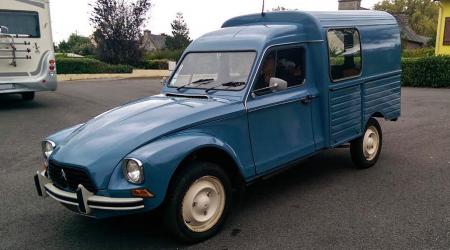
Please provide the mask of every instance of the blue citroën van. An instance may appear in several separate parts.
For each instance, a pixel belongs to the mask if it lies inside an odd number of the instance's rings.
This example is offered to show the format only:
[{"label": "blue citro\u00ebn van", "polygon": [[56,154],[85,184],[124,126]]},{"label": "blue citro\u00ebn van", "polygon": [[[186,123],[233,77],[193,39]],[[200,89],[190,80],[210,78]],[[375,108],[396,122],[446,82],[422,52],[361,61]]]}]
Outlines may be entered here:
[{"label": "blue citro\u00ebn van", "polygon": [[252,181],[284,168],[321,150],[349,143],[353,161],[358,168],[373,167],[380,155],[382,143],[382,130],[376,118],[394,121],[400,116],[400,35],[396,19],[383,11],[302,12],[297,11],[248,15],[227,20],[220,29],[200,37],[189,46],[159,95],[144,98],[106,112],[85,123],[67,129],[50,136],[42,142],[45,167],[34,176],[37,190],[41,196],[50,196],[70,209],[83,215],[99,218],[150,211],[162,206],[167,225],[179,238],[192,242],[202,240],[215,234],[223,224],[230,208],[234,192]]}]

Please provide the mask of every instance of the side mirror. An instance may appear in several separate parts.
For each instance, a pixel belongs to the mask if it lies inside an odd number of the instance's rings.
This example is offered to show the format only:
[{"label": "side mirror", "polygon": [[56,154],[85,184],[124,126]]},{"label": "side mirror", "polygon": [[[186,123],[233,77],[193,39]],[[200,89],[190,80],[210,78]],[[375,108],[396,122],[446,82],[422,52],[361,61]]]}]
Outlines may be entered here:
[{"label": "side mirror", "polygon": [[267,87],[261,88],[253,91],[251,95],[254,99],[258,94],[258,93],[265,92],[265,91],[270,90],[274,92],[284,90],[288,88],[287,83],[285,80],[279,78],[272,77],[269,81],[269,86]]},{"label": "side mirror", "polygon": [[287,83],[285,80],[279,78],[271,77],[269,83],[269,88],[273,90],[274,91],[280,91],[284,90],[288,88]]},{"label": "side mirror", "polygon": [[169,61],[168,64],[168,69],[171,73],[172,72],[175,70],[176,66],[176,62],[172,61]]},{"label": "side mirror", "polygon": [[5,34],[9,33],[9,29],[5,26],[0,26],[0,33],[4,33]]},{"label": "side mirror", "polygon": [[169,78],[166,77],[164,77],[162,78],[160,83],[163,85],[166,85],[167,83],[167,79]]}]

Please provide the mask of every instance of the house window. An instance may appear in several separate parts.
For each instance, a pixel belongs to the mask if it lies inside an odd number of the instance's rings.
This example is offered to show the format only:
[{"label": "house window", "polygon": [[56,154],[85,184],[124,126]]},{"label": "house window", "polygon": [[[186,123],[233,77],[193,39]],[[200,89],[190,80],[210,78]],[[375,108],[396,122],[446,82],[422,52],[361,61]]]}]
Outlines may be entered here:
[{"label": "house window", "polygon": [[444,34],[443,39],[443,45],[450,45],[450,17],[447,17],[445,20]]},{"label": "house window", "polygon": [[344,28],[342,29],[330,29],[327,34],[329,53],[330,74],[331,80],[335,81],[339,80],[358,76],[361,72],[362,63],[361,56],[361,49],[360,38],[359,34],[357,30],[353,28]]}]

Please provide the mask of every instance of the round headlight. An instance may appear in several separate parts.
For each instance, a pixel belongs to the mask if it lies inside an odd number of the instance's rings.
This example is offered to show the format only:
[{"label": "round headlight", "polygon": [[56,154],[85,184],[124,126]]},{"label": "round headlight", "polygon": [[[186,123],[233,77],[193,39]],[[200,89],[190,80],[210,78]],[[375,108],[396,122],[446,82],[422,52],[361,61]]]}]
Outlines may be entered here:
[{"label": "round headlight", "polygon": [[48,161],[50,156],[53,152],[54,149],[56,145],[54,142],[47,140],[42,142],[42,151],[44,159],[44,162],[46,166],[48,165]]},{"label": "round headlight", "polygon": [[142,164],[139,160],[135,159],[126,159],[124,167],[124,174],[126,178],[130,183],[137,184],[142,184],[144,180],[144,176]]}]

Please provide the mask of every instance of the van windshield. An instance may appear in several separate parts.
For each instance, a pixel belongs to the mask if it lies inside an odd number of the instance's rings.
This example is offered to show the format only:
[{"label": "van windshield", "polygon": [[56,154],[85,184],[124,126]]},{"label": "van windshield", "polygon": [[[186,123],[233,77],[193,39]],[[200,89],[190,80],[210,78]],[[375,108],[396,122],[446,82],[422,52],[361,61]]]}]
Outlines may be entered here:
[{"label": "van windshield", "polygon": [[184,88],[191,88],[223,90],[240,90],[244,88],[248,80],[251,69],[255,60],[256,52],[207,52],[205,53],[190,53],[186,55],[174,74],[169,84],[169,87],[175,87],[179,89]]},{"label": "van windshield", "polygon": [[3,26],[7,28],[9,34],[27,35],[33,38],[39,38],[40,36],[39,17],[37,12],[20,11],[8,10],[0,10],[0,26]]}]

